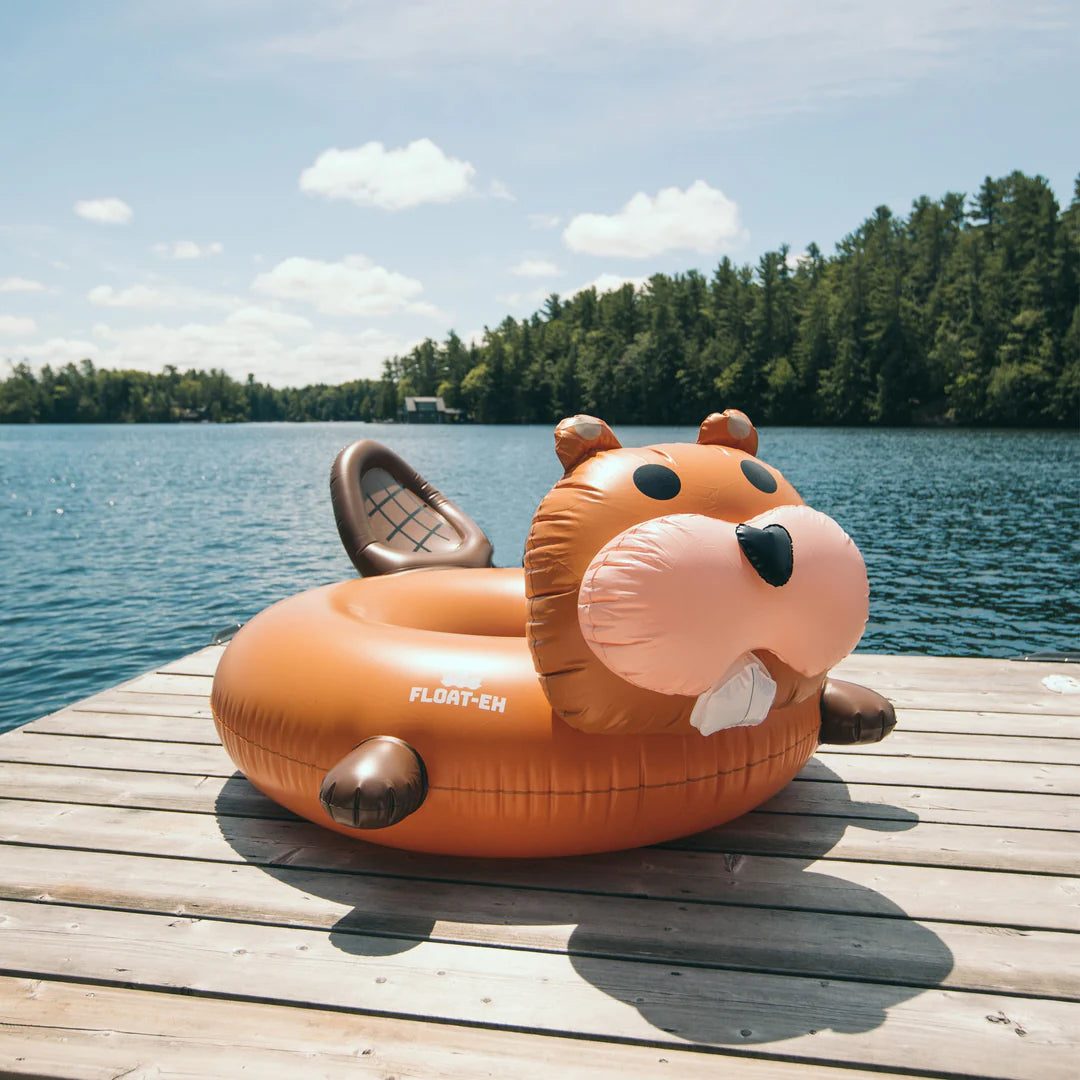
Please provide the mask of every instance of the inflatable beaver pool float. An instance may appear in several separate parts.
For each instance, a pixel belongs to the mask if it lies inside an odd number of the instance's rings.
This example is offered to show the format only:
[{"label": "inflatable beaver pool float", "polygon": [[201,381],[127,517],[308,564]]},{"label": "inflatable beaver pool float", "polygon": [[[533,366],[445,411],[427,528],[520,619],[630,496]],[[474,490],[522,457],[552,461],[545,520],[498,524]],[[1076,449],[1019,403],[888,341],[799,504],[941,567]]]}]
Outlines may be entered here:
[{"label": "inflatable beaver pool float", "polygon": [[706,418],[695,442],[624,449],[606,423],[588,416],[570,417],[555,429],[556,451],[566,473],[540,504],[529,532],[523,569],[492,569],[490,543],[476,525],[384,446],[363,441],[341,451],[330,485],[342,540],[364,577],[306,592],[270,607],[241,629],[222,656],[211,695],[215,723],[226,750],[252,783],[281,804],[317,823],[379,844],[444,854],[535,857],[597,852],[660,842],[719,825],[766,801],[798,773],[821,741],[851,743],[883,739],[895,722],[891,705],[873,691],[827,678],[828,669],[855,648],[868,618],[868,587],[863,559],[835,521],[808,507],[778,471],[756,458],[757,433],[744,414],[731,410]]}]

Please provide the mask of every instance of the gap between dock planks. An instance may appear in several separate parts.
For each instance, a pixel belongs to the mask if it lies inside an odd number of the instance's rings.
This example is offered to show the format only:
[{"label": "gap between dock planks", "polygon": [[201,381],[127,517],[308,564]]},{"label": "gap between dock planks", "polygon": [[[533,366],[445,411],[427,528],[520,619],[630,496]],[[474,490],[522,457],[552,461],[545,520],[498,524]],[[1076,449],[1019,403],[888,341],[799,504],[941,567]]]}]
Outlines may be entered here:
[{"label": "gap between dock planks", "polygon": [[[76,1042],[101,1048],[86,1032],[111,1031],[109,1006],[86,1004],[95,990],[153,1020],[131,1026],[102,1056],[71,1054],[113,1076],[141,1045],[168,1046],[170,1061],[208,1061],[214,1036],[197,1018],[232,1010],[260,1032],[305,1011],[387,1031],[446,1031],[463,1050],[440,1064],[421,1054],[415,1075],[485,1075],[525,1075],[549,1053],[557,1075],[604,1075],[610,1066],[663,1076],[669,1064],[692,1076],[718,1067],[746,1077],[808,1078],[831,1066],[1010,1077],[1070,1076],[1078,1049],[1076,856],[1077,724],[1073,704],[1040,686],[1048,666],[963,661],[948,674],[937,659],[869,657],[874,673],[838,672],[884,690],[912,720],[895,747],[827,749],[775,800],[733,825],[660,848],[539,864],[431,859],[350,842],[292,817],[238,779],[215,743],[206,698],[220,649],[211,647],[0,739],[0,839],[7,840],[0,870],[6,969],[16,977],[1,983],[0,1067],[14,1045],[33,1054],[43,1041],[34,987],[71,1021]],[[290,1038],[269,1042],[246,1039],[268,1070],[296,1062]],[[946,707],[919,709],[920,679],[932,687],[951,679]],[[182,1030],[166,1020],[174,989],[193,1013]],[[392,1056],[404,1034],[388,1034],[382,1051]],[[191,969],[191,943],[209,970]],[[559,1058],[568,1035],[581,1053]],[[302,953],[301,986],[288,978]]]},{"label": "gap between dock planks", "polygon": [[[331,1010],[217,999],[210,1010],[203,1000],[182,994],[33,979],[0,978],[0,1061],[7,1061],[11,1076],[61,1076],[77,1080],[118,1080],[122,1077],[170,1076],[193,1080],[238,1075],[237,1065],[259,1080],[319,1080],[346,1076],[366,1080],[386,1080],[390,1077],[451,1077],[552,1080],[676,1077],[680,1080],[716,1080],[719,1069],[747,1080],[880,1080],[883,1074],[675,1049],[554,1037],[533,1037],[481,1026],[464,1027]],[[46,1012],[52,1023],[41,1022]]]}]

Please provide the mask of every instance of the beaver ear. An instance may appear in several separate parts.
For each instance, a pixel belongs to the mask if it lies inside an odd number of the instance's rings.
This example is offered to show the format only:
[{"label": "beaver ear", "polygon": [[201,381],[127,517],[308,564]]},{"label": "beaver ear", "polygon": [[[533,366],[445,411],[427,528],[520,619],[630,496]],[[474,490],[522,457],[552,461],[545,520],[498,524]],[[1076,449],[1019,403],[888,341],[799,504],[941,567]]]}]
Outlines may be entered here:
[{"label": "beaver ear", "polygon": [[728,446],[742,450],[751,455],[756,455],[758,444],[757,432],[749,418],[741,410],[729,409],[721,413],[711,413],[701,424],[697,440],[698,444],[710,444]]},{"label": "beaver ear", "polygon": [[603,421],[591,416],[579,414],[562,420],[557,426],[554,433],[556,449],[556,453],[566,472],[570,471],[577,465],[597,452],[621,448],[621,444],[608,425]]}]

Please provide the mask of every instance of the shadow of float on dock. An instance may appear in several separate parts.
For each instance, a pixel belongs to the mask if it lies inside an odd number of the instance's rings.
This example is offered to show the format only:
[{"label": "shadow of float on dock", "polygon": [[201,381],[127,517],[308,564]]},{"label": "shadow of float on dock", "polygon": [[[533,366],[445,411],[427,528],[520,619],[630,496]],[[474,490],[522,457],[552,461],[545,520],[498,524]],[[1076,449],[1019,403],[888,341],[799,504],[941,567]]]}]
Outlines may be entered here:
[{"label": "shadow of float on dock", "polygon": [[[866,881],[888,876],[888,863],[828,862],[829,853],[851,827],[893,832],[914,826],[917,817],[896,807],[863,808],[852,803],[840,778],[816,759],[812,779],[836,784],[828,816],[774,815],[780,836],[788,816],[799,838],[756,844],[739,822],[671,844],[595,856],[542,860],[486,860],[414,854],[352,840],[296,818],[257,792],[239,773],[226,781],[218,798],[218,823],[224,837],[245,860],[307,896],[302,914],[278,916],[296,925],[325,926],[337,948],[360,957],[397,957],[430,940],[567,956],[575,974],[600,991],[635,1008],[652,1027],[694,1043],[723,1047],[768,1043],[824,1032],[866,1032],[882,1024],[888,1008],[942,984],[953,968],[953,955],[939,936]],[[545,1001],[558,1002],[558,985],[535,989],[536,1026],[546,1028]],[[508,952],[502,976],[515,973],[514,953]]]}]

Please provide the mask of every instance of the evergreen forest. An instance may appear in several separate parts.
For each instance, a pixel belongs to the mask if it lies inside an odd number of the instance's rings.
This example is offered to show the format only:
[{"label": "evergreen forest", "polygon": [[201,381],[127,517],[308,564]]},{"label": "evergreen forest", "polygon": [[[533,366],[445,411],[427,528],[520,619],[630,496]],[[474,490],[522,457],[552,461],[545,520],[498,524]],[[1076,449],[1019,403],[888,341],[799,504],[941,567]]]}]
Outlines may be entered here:
[{"label": "evergreen forest", "polygon": [[149,372],[97,369],[90,358],[55,369],[14,363],[0,386],[0,423],[67,422],[386,420],[396,418],[407,395],[439,395],[466,420],[489,423],[551,423],[576,412],[597,414],[613,424],[697,424],[708,412],[734,405],[762,424],[1076,426],[1080,417],[1080,176],[1070,205],[1062,211],[1045,178],[1016,173],[984,182],[976,194],[918,198],[905,219],[882,205],[827,256],[815,244],[797,258],[785,247],[763,254],[756,266],[737,265],[725,256],[709,277],[693,270],[600,294],[590,288],[565,300],[554,294],[528,319],[506,318],[477,344],[466,344],[452,331],[443,343],[427,339],[407,354],[386,360],[382,379],[281,389],[211,370]]}]

